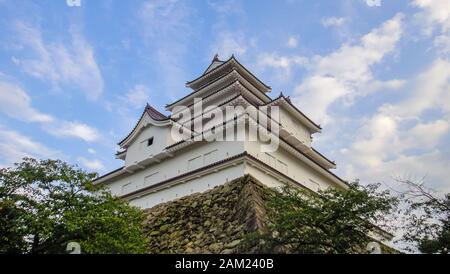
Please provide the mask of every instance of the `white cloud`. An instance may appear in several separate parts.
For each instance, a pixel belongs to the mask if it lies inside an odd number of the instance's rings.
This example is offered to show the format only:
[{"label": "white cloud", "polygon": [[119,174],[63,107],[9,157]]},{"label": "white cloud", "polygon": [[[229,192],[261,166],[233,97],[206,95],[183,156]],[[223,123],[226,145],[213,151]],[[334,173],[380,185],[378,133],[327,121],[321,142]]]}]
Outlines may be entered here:
[{"label": "white cloud", "polygon": [[437,49],[438,53],[442,55],[443,56],[449,55],[450,53],[450,35],[438,35],[440,36],[436,36],[433,42],[434,47]]},{"label": "white cloud", "polygon": [[279,69],[290,70],[292,66],[306,66],[308,63],[308,59],[302,56],[283,56],[273,53],[271,54],[263,54],[258,57],[258,65],[262,66],[263,67],[270,67]]},{"label": "white cloud", "polygon": [[173,100],[179,97],[180,84],[188,79],[182,60],[190,53],[189,46],[192,41],[192,37],[198,33],[195,24],[199,22],[198,17],[193,17],[194,11],[185,1],[169,0],[152,0],[143,2],[138,8],[137,15],[140,20],[141,30],[144,40],[144,46],[143,51],[145,54],[144,58],[151,56],[151,66],[158,65],[158,76],[161,80],[159,84],[167,91],[167,96]]},{"label": "white cloud", "polygon": [[416,7],[422,9],[414,15],[417,23],[422,29],[425,35],[430,36],[436,31],[439,34],[434,37],[433,44],[437,51],[437,53],[444,57],[448,57],[450,53],[450,0],[415,0],[412,5]]},{"label": "white cloud", "polygon": [[145,1],[140,7],[138,14],[142,20],[149,24],[145,29],[147,35],[153,36],[158,35],[172,35],[173,33],[177,33],[181,31],[185,31],[189,28],[185,20],[190,14],[189,9],[185,7],[183,1],[173,0],[153,0],[149,1]]},{"label": "white cloud", "polygon": [[300,105],[302,110],[315,120],[321,123],[329,122],[329,118],[326,112],[328,107],[329,106],[338,99],[349,94],[349,91],[343,83],[334,77],[331,77],[323,75],[314,75],[304,80],[295,90],[294,96],[301,95],[297,97],[293,97],[294,102],[299,105]]},{"label": "white cloud", "polygon": [[298,39],[296,37],[292,36],[291,35],[288,39],[287,43],[287,47],[290,48],[296,48],[298,45]]},{"label": "white cloud", "polygon": [[365,0],[366,4],[370,7],[380,7],[382,3],[381,0]]},{"label": "white cloud", "polygon": [[41,123],[43,128],[48,133],[60,137],[75,137],[89,142],[99,140],[100,135],[96,129],[82,123],[58,119],[50,115],[42,113],[33,107],[31,97],[19,85],[7,80],[0,78],[0,111],[13,118],[23,121]]},{"label": "white cloud", "polygon": [[92,142],[97,140],[100,138],[100,134],[97,129],[91,127],[85,124],[79,122],[67,121],[63,121],[59,123],[46,128],[47,132],[55,136],[60,137],[72,137],[79,138],[87,142]]},{"label": "white cloud", "polygon": [[83,157],[79,157],[78,160],[79,163],[83,166],[91,170],[97,171],[101,171],[105,170],[105,166],[104,165],[100,160],[96,159],[87,159]]},{"label": "white cloud", "polygon": [[90,148],[86,151],[90,154],[96,154],[96,150],[92,148]]},{"label": "white cloud", "polygon": [[448,121],[442,119],[430,122],[419,122],[408,128],[404,120],[398,119],[386,113],[378,113],[370,119],[358,130],[355,138],[349,142],[350,148],[342,150],[338,157],[342,159],[340,169],[343,170],[345,178],[359,178],[367,183],[380,182],[391,183],[393,177],[406,177],[410,176],[418,178],[427,175],[430,184],[437,188],[450,190],[450,181],[445,171],[450,162],[446,153],[437,147],[449,132],[450,126]]},{"label": "white cloud", "polygon": [[404,119],[416,119],[427,110],[434,109],[439,109],[446,113],[450,113],[450,62],[442,59],[436,59],[433,63],[425,72],[419,75],[413,84],[414,88],[410,96],[403,101],[396,105],[385,104],[382,108],[383,111]]},{"label": "white cloud", "polygon": [[444,32],[450,31],[450,0],[416,0],[411,4],[414,6],[422,9],[423,10],[414,15],[422,24],[426,33],[429,34],[436,28],[440,27],[441,31]]},{"label": "white cloud", "polygon": [[417,145],[420,148],[429,148],[433,149],[449,131],[450,125],[448,121],[440,119],[434,121],[423,123],[418,123],[408,131],[408,135],[406,139],[405,137],[404,143],[408,148],[412,148]]},{"label": "white cloud", "polygon": [[332,26],[334,27],[338,27],[342,25],[347,22],[348,19],[343,17],[329,17],[325,18],[322,18],[321,23],[323,26],[328,27]]},{"label": "white cloud", "polygon": [[[402,88],[406,85],[407,81],[406,81],[402,79],[395,79],[383,81],[374,79],[374,80],[368,82],[364,85],[361,85],[360,90],[359,88],[358,95],[360,96],[364,96],[368,95],[377,91],[388,90],[398,90]],[[349,98],[351,102],[351,100],[353,98]]]},{"label": "white cloud", "polygon": [[[446,171],[450,163],[447,152],[442,149],[443,141],[448,139],[450,131],[450,93],[450,62],[438,59],[411,83],[411,90],[404,99],[395,104],[385,104],[380,107],[375,115],[365,120],[360,121],[361,127],[357,130],[355,136],[346,141],[350,146],[342,149],[338,157],[344,159],[342,168],[346,177],[358,177],[371,183],[375,180],[389,182],[396,176],[412,176],[418,178],[427,175],[427,181],[437,189],[444,191],[450,191],[450,180]],[[432,119],[426,115],[427,109],[444,113],[440,117]]]},{"label": "white cloud", "polygon": [[227,57],[231,56],[233,54],[239,56],[241,56],[245,54],[248,48],[247,43],[243,34],[239,32],[234,32],[224,31],[219,34],[216,38],[212,51],[219,53],[220,56]]},{"label": "white cloud", "polygon": [[149,101],[150,93],[148,88],[144,85],[139,84],[137,85],[136,85],[131,89],[122,97],[121,98],[126,104],[134,108],[143,108],[148,101]]},{"label": "white cloud", "polygon": [[243,14],[244,12],[241,1],[233,0],[230,0],[226,1],[207,1],[209,6],[216,12],[220,14],[227,14],[225,15],[234,14]]},{"label": "white cloud", "polygon": [[31,106],[31,99],[27,93],[18,85],[12,82],[7,81],[0,78],[0,111],[9,116],[16,119],[29,122],[50,122],[54,120],[51,116],[40,112]]},{"label": "white cloud", "polygon": [[[352,97],[366,95],[367,91],[361,88],[369,86],[371,82],[381,83],[372,76],[371,66],[382,61],[385,56],[393,51],[402,34],[402,14],[397,14],[396,16],[385,22],[378,28],[363,36],[357,44],[344,44],[337,50],[326,56],[317,56],[311,61],[310,74],[302,83],[295,88],[293,99],[308,114],[313,113],[312,118],[322,123],[330,122],[331,117],[327,114],[327,110],[330,105],[340,99],[347,97],[351,99]],[[382,87],[389,87],[389,85],[378,85]]]},{"label": "white cloud", "polygon": [[61,158],[61,154],[60,152],[47,147],[40,143],[35,141],[29,137],[23,135],[18,132],[8,129],[0,125],[0,165],[5,166],[10,166],[16,162],[20,162],[21,159],[25,157],[44,158]]},{"label": "white cloud", "polygon": [[31,49],[37,58],[24,58],[14,57],[14,62],[18,65],[26,72],[36,78],[49,81],[55,89],[60,89],[62,84],[79,87],[84,92],[86,97],[91,100],[95,100],[102,94],[104,85],[101,73],[94,56],[94,52],[92,47],[75,27],[70,28],[71,39],[70,43],[66,45],[61,42],[47,42],[43,39],[41,31],[37,28],[18,22],[16,26],[17,31],[26,49]]},{"label": "white cloud", "polygon": [[276,81],[282,82],[286,82],[290,79],[295,68],[303,68],[307,66],[309,61],[306,57],[294,55],[288,56],[281,55],[276,53],[263,53],[256,56],[257,63],[256,64],[257,68],[263,71],[268,69],[271,73],[271,76],[276,78]]}]

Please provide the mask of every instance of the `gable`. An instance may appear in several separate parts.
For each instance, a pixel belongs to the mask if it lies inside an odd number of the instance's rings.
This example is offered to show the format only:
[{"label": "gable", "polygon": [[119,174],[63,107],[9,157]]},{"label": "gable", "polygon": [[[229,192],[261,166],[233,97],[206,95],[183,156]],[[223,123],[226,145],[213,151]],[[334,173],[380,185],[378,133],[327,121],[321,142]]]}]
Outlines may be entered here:
[{"label": "gable", "polygon": [[144,128],[143,128],[135,135],[133,139],[128,145],[125,158],[125,167],[139,162],[155,155],[162,152],[165,147],[169,144],[170,138],[170,133],[171,127],[166,126],[164,127],[149,124]]}]

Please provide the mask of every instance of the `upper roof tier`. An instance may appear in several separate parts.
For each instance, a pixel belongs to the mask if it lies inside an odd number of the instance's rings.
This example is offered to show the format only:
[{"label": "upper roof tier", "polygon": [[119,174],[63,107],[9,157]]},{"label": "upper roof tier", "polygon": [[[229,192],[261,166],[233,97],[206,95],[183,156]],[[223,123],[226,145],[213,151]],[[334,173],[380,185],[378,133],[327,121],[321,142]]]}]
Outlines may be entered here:
[{"label": "upper roof tier", "polygon": [[157,121],[161,121],[169,119],[168,117],[157,110],[147,103],[147,104],[144,111],[148,113],[151,118]]},{"label": "upper roof tier", "polygon": [[228,84],[237,80],[243,83],[247,83],[247,88],[252,89],[256,96],[260,97],[265,102],[270,100],[266,93],[271,91],[271,88],[262,82],[237,61],[233,55],[228,60],[224,61],[220,60],[217,54],[216,54],[210,64],[201,76],[194,80],[186,83],[186,86],[195,90],[190,93],[170,104],[166,104],[166,110],[171,111],[175,106],[184,104],[190,105],[195,97],[199,97],[203,98],[204,96],[208,95],[208,91],[211,91],[211,87],[215,87],[220,89],[220,87],[223,83]]},{"label": "upper roof tier", "polygon": [[271,92],[271,87],[267,85],[260,80],[248,70],[241,64],[237,60],[233,54],[228,60],[224,61],[220,60],[217,54],[216,54],[208,67],[202,75],[195,79],[186,83],[186,86],[195,90],[196,90],[202,87],[215,79],[219,78],[219,77],[233,69],[235,69],[245,78],[249,81],[256,87],[263,92]]},{"label": "upper roof tier", "polygon": [[209,72],[219,66],[223,64],[225,62],[221,60],[220,60],[218,56],[218,54],[216,54],[213,59],[209,66],[207,68],[202,75],[203,75]]}]

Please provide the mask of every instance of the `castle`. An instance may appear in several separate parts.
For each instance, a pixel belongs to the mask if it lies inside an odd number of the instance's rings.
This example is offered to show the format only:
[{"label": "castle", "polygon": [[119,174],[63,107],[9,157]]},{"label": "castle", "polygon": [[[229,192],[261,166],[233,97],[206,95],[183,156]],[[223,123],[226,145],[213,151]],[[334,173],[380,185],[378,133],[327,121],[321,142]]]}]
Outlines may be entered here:
[{"label": "castle", "polygon": [[[217,54],[201,76],[185,84],[192,92],[165,107],[171,114],[167,116],[147,104],[139,120],[129,134],[118,143],[120,148],[115,157],[124,161],[123,167],[97,178],[94,183],[107,185],[113,194],[129,200],[131,204],[143,208],[147,208],[197,192],[202,192],[248,174],[270,187],[292,184],[314,191],[330,187],[347,188],[347,183],[329,170],[337,166],[312,147],[312,135],[321,131],[321,127],[306,116],[283,93],[273,99],[267,95],[272,89],[243,66],[233,55],[225,61],[219,59]],[[226,110],[234,110],[230,116]]]}]

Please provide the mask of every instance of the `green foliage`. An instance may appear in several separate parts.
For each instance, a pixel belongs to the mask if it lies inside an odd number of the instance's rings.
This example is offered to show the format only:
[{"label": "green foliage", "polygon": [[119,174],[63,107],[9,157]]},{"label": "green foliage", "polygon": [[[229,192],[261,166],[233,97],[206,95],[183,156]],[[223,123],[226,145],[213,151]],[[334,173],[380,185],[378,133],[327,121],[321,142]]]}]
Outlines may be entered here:
[{"label": "green foliage", "polygon": [[432,253],[450,254],[450,194],[445,195],[443,198],[439,198],[423,188],[421,184],[415,184],[408,181],[409,186],[413,189],[405,194],[408,207],[406,211],[407,222],[405,226],[405,232],[403,239],[408,242],[414,243],[421,253]]},{"label": "green foliage", "polygon": [[379,185],[369,185],[364,187],[353,182],[347,190],[332,188],[314,193],[299,188],[285,187],[281,190],[270,190],[267,200],[267,209],[269,222],[266,231],[262,233],[254,233],[247,238],[247,245],[256,245],[259,252],[270,253],[361,253],[369,241],[374,241],[366,236],[377,228],[372,224],[380,224],[387,220],[387,215],[397,206],[397,199],[392,197],[388,191],[378,191]]},{"label": "green foliage", "polygon": [[126,202],[114,197],[104,188],[92,183],[96,173],[87,173],[83,171],[58,160],[37,160],[26,157],[21,163],[15,164],[14,168],[0,169],[0,253],[65,253],[66,244],[71,241],[79,242],[83,253],[146,253],[146,240],[143,230],[143,214],[139,209],[129,206]]}]

